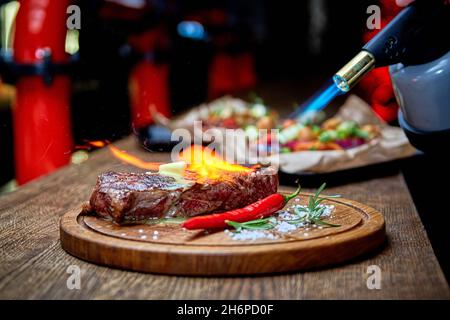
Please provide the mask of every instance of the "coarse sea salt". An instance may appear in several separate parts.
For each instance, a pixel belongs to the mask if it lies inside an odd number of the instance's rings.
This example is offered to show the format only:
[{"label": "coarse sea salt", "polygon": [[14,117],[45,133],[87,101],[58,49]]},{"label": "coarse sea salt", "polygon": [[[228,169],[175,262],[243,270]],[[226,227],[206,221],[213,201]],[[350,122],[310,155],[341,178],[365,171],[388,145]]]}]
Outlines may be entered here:
[{"label": "coarse sea salt", "polygon": [[281,221],[283,222],[276,223],[275,228],[278,232],[284,233],[298,229],[296,228],[298,227],[294,224],[289,223],[285,221]]},{"label": "coarse sea salt", "polygon": [[230,232],[228,233],[233,240],[242,240],[240,241],[248,240],[269,239],[275,239],[279,238],[275,235],[269,232],[260,230],[242,230],[239,232]]},{"label": "coarse sea salt", "polygon": [[[320,204],[319,207],[321,207],[325,208],[322,214],[322,217],[326,217],[331,215],[335,208],[335,206],[333,205]],[[307,206],[301,205],[293,205],[292,208],[293,210],[297,209],[299,212],[300,216],[305,216],[306,214]]]}]

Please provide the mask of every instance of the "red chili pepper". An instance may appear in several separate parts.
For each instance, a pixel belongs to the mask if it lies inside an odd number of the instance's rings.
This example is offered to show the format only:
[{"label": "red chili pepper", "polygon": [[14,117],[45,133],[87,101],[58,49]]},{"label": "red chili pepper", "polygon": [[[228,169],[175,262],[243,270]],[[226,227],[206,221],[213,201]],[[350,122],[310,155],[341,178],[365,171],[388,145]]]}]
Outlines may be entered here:
[{"label": "red chili pepper", "polygon": [[276,193],[249,205],[245,207],[227,212],[195,217],[190,219],[182,223],[182,227],[190,230],[197,229],[206,229],[225,228],[229,226],[225,221],[241,222],[245,222],[270,216],[284,207],[288,201],[297,196],[300,191],[300,185],[295,193],[287,196]]}]

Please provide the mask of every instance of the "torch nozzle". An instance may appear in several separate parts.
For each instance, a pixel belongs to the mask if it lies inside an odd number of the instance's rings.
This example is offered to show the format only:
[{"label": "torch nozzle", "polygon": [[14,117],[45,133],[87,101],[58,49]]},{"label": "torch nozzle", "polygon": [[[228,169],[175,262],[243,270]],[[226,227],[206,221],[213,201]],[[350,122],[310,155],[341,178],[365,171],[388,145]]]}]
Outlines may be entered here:
[{"label": "torch nozzle", "polygon": [[357,55],[333,76],[332,81],[331,80],[305,103],[298,107],[288,118],[300,118],[305,121],[310,119],[318,112],[322,110],[337,96],[346,93],[369,71],[375,66],[375,59],[372,54],[364,50]]},{"label": "torch nozzle", "polygon": [[333,76],[333,80],[340,90],[344,92],[348,92],[357,82],[363,78],[365,74],[369,72],[375,65],[375,57],[369,52],[364,50],[359,53]]}]

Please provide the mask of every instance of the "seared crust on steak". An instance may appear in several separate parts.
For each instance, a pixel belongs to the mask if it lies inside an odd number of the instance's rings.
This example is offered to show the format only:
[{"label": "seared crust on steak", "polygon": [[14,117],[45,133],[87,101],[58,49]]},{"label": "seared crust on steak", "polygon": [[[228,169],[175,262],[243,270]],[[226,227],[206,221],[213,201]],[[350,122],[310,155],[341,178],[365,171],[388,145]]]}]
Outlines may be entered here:
[{"label": "seared crust on steak", "polygon": [[103,217],[109,217],[118,223],[128,220],[140,220],[152,218],[175,217],[187,217],[214,212],[227,211],[245,206],[276,192],[278,185],[278,177],[276,171],[271,168],[265,168],[256,171],[228,174],[226,179],[197,182],[192,180],[177,181],[174,177],[151,173],[130,173],[108,172],[104,173],[99,176],[90,199],[89,207],[84,211],[91,211]]}]

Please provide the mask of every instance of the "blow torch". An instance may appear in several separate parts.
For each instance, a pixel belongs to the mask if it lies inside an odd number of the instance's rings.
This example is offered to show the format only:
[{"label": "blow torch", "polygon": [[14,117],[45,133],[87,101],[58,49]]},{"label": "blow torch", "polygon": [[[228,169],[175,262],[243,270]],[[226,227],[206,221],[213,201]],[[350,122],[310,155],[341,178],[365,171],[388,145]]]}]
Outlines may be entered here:
[{"label": "blow torch", "polygon": [[289,118],[305,118],[325,108],[331,100],[337,96],[348,92],[371,70],[376,67],[385,66],[401,63],[405,65],[414,65],[426,63],[440,57],[449,50],[449,37],[444,35],[448,30],[449,6],[440,0],[417,0],[405,8],[369,42],[363,47],[361,51],[334,75],[329,83],[304,104],[291,114]]}]

